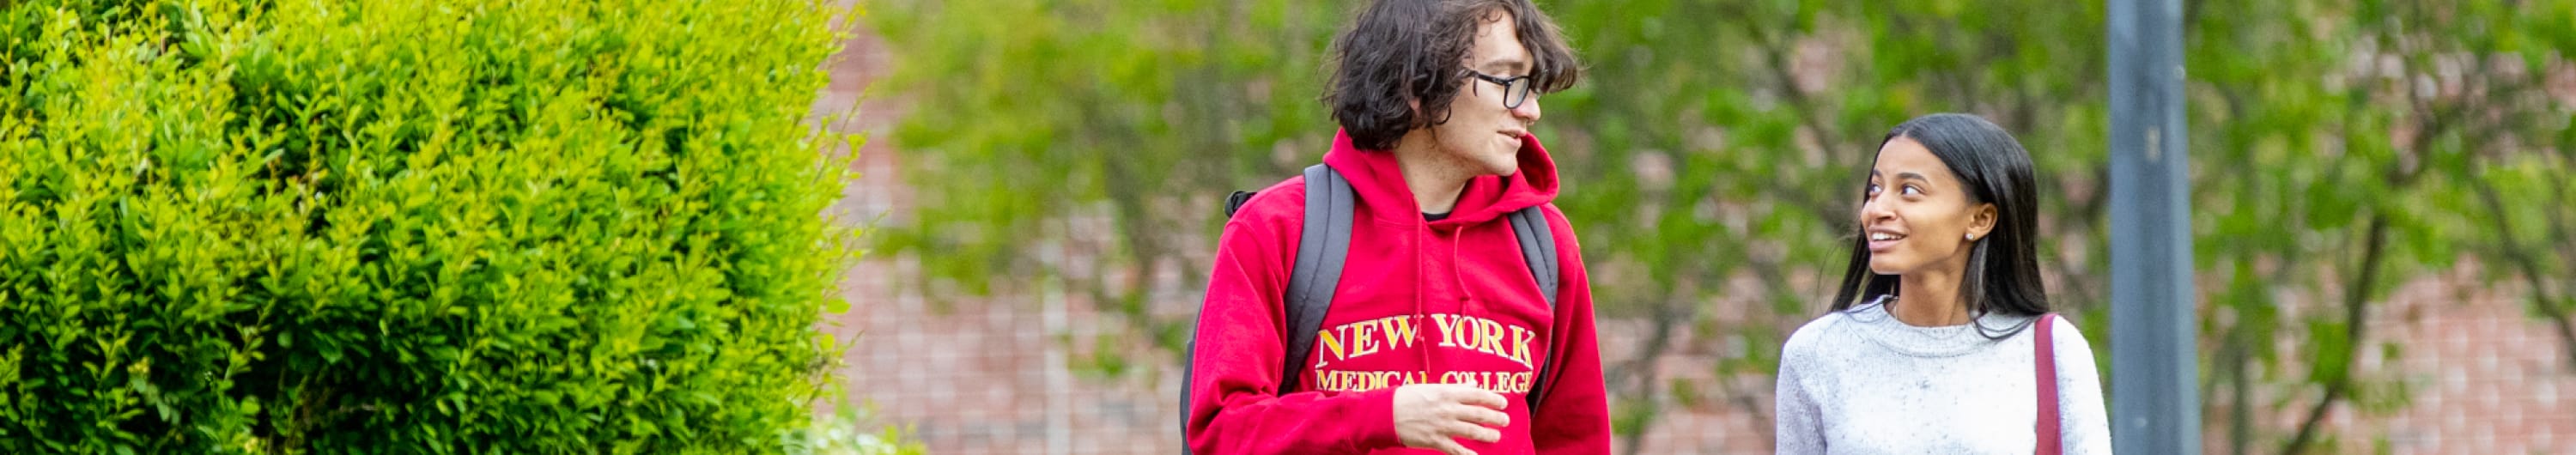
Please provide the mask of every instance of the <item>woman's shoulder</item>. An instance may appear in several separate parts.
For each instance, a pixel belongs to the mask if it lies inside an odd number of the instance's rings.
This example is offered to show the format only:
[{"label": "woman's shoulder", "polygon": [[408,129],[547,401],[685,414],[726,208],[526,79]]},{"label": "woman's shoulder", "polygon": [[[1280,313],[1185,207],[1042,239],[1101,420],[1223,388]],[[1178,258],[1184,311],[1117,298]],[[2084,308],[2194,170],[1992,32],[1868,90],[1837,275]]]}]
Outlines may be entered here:
[{"label": "woman's shoulder", "polygon": [[2016,337],[2026,337],[2035,338],[2035,333],[2039,331],[2039,320],[2043,318],[2050,319],[2049,326],[2050,336],[2056,339],[2079,338],[2083,337],[2077,326],[2069,315],[2062,313],[2049,313],[2045,315],[1988,315],[1983,320],[1990,325],[1997,325],[2009,327],[2026,327],[2030,328],[2016,333]]},{"label": "woman's shoulder", "polygon": [[2069,350],[2082,350],[2089,354],[2090,350],[2090,345],[2085,336],[2074,322],[2064,314],[2059,313],[2050,324],[2050,341],[2057,351],[2061,352],[2060,357],[2066,356],[2065,352]]},{"label": "woman's shoulder", "polygon": [[1878,311],[1890,300],[1891,296],[1878,296],[1845,308],[1830,310],[1796,330],[1784,344],[1784,348],[1802,348],[1813,349],[1817,345],[1849,337],[1841,334],[1848,331],[1851,326],[1866,324],[1853,318],[1855,314]]},{"label": "woman's shoulder", "polygon": [[1820,345],[1834,337],[1835,327],[1849,322],[1849,317],[1846,311],[1836,310],[1827,313],[1803,325],[1793,332],[1783,346],[1783,357],[1808,355],[1818,351]]}]

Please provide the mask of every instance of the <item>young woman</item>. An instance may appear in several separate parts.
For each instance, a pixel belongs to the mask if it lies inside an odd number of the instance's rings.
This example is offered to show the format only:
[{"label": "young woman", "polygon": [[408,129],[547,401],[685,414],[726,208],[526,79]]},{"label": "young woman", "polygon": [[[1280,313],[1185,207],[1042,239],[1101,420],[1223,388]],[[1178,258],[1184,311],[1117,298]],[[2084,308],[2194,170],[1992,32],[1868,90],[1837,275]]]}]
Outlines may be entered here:
[{"label": "young woman", "polygon": [[[2047,314],[2051,310],[2038,273],[2034,212],[2038,207],[2031,159],[2013,137],[1990,121],[1964,114],[1933,114],[1901,123],[1885,136],[1862,190],[1849,265],[1829,313],[1798,329],[1783,347],[1776,396],[1777,452],[1785,454],[1943,453],[1947,454],[2110,453],[2110,437],[2093,355],[2075,326]],[[2041,385],[2043,374],[2053,374],[2053,396]],[[2045,352],[2036,341],[2050,338]]]}]

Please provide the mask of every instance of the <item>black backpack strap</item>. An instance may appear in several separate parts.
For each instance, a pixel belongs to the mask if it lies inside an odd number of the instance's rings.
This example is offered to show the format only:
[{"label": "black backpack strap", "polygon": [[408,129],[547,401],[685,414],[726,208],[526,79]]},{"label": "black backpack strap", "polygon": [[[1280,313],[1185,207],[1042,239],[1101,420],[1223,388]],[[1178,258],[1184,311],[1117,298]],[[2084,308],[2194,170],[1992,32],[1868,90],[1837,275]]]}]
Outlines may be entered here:
[{"label": "black backpack strap", "polygon": [[1188,444],[1188,428],[1193,413],[1191,388],[1195,358],[1195,345],[1198,323],[1203,320],[1205,307],[1204,302],[1199,315],[1194,317],[1192,327],[1192,334],[1185,348],[1185,356],[1181,359],[1183,374],[1180,384],[1180,402],[1179,410],[1183,436],[1182,453],[1186,455],[1191,453]]},{"label": "black backpack strap", "polygon": [[[1349,249],[1356,199],[1350,183],[1327,165],[1317,164],[1307,168],[1304,173],[1307,187],[1302,230],[1289,283],[1283,297],[1284,319],[1290,322],[1281,382],[1275,393],[1286,394],[1295,389],[1301,380],[1300,368],[1311,353],[1314,341],[1333,298]],[[1184,359],[1181,393],[1181,420],[1185,442],[1190,418],[1191,382],[1198,325],[1194,322],[1194,331],[1186,348],[1189,357]],[[1225,208],[1229,218],[1256,193],[1238,191],[1229,196]],[[1191,453],[1184,441],[1183,454]],[[1204,318],[1204,305],[1198,317]]]},{"label": "black backpack strap", "polygon": [[1334,297],[1350,246],[1356,198],[1350,183],[1327,165],[1317,163],[1304,171],[1307,185],[1304,225],[1294,266],[1285,298],[1285,315],[1289,330],[1281,383],[1277,391],[1283,395],[1295,390],[1301,380],[1300,368],[1312,352],[1314,341]]},{"label": "black backpack strap", "polygon": [[[1538,286],[1552,316],[1558,296],[1560,267],[1552,231],[1542,210],[1543,204],[1529,207],[1510,213],[1507,217],[1517,239],[1526,265]],[[1547,390],[1547,371],[1543,363],[1533,375],[1531,389],[1524,395],[1531,411],[1535,413]],[[1550,356],[1550,364],[1557,359]]]},{"label": "black backpack strap", "polygon": [[1252,198],[1257,192],[1249,191],[1236,191],[1228,196],[1224,206],[1224,212],[1229,219],[1245,204]]}]

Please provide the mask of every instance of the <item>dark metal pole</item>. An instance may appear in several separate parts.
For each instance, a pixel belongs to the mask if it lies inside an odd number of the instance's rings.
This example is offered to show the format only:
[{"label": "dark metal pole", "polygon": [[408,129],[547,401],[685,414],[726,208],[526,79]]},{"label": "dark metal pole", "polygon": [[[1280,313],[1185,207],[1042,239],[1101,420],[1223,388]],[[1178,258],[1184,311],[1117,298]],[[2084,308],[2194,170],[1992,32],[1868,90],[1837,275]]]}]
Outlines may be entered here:
[{"label": "dark metal pole", "polygon": [[2109,51],[2111,146],[2109,175],[2111,272],[2111,427],[2115,452],[2127,454],[2199,454],[2200,430],[2192,245],[2183,86],[2181,0],[2109,0],[2107,15]]}]

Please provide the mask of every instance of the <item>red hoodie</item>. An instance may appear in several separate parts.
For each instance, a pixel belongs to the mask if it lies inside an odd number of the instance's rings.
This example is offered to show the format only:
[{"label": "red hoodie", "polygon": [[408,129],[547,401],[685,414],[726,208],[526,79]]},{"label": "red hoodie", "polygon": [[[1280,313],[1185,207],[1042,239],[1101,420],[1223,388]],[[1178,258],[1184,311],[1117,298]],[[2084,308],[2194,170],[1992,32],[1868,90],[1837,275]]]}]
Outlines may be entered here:
[{"label": "red hoodie", "polygon": [[[1531,276],[1504,214],[1551,201],[1559,189],[1554,163],[1534,137],[1525,135],[1516,175],[1477,177],[1467,184],[1449,217],[1426,223],[1391,152],[1356,150],[1347,135],[1339,135],[1323,161],[1350,180],[1358,201],[1346,266],[1296,391],[1277,391],[1285,348],[1284,295],[1302,227],[1306,184],[1300,176],[1262,190],[1226,224],[1198,324],[1186,439],[1195,454],[1434,453],[1402,447],[1394,430],[1392,402],[1394,387],[1415,383],[1466,383],[1502,394],[1510,420],[1497,444],[1458,439],[1478,454],[1609,453],[1611,434],[1587,277],[1574,235],[1563,214],[1550,205],[1542,209],[1555,236],[1562,273],[1558,302],[1552,311]],[[1548,386],[1535,419],[1526,405],[1533,372],[1544,369]]]}]

